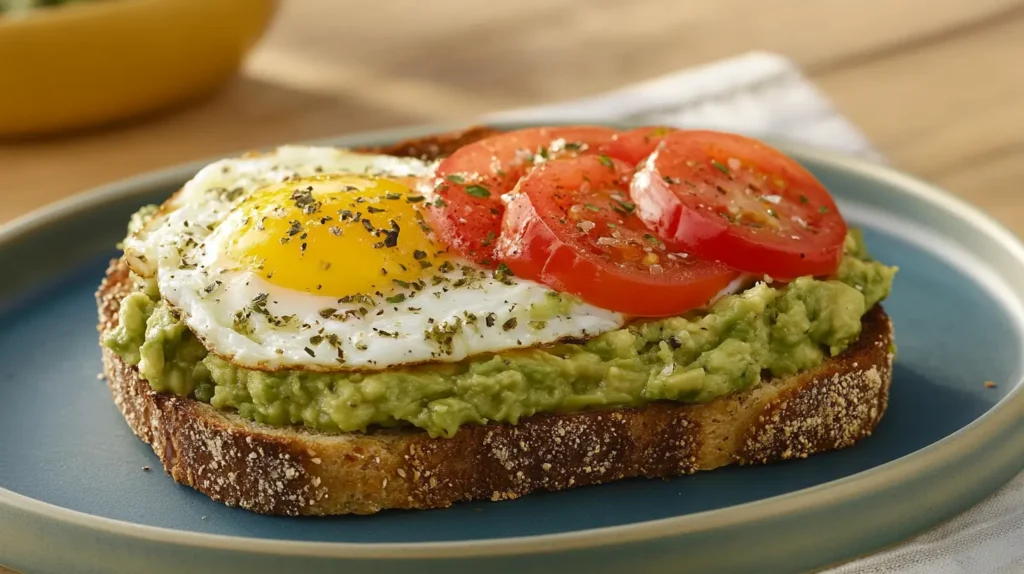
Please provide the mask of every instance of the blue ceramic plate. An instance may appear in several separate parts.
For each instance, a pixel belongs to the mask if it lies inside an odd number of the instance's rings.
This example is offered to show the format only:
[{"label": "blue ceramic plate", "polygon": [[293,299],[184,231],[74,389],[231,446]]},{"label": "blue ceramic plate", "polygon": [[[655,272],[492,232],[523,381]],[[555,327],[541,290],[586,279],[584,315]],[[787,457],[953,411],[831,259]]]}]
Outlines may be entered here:
[{"label": "blue ceramic plate", "polygon": [[[1024,341],[1024,249],[1012,235],[973,208],[924,183],[885,168],[821,152],[787,148],[833,191],[849,221],[862,228],[875,256],[902,269],[886,306],[895,324],[898,351],[889,410],[874,435],[853,449],[762,467],[730,468],[669,480],[633,480],[498,503],[463,504],[446,510],[384,512],[372,517],[298,518],[265,517],[221,505],[159,473],[159,460],[128,429],[101,379],[93,294],[131,213],[142,204],[160,201],[197,171],[196,164],[122,182],[49,208],[0,230],[0,326],[0,562],[28,572],[281,572],[290,568],[305,571],[451,572],[471,568],[492,573],[555,571],[796,571],[839,561],[898,541],[969,507],[1024,468],[1024,392],[1020,387]],[[338,139],[338,145],[377,144],[445,129],[381,133]]]}]

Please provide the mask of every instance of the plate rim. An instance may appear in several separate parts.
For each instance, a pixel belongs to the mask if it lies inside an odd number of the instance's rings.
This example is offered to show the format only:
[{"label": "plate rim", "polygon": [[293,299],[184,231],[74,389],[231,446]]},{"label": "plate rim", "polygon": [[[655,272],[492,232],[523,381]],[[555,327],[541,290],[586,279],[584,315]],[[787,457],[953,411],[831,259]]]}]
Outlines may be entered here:
[{"label": "plate rim", "polygon": [[[267,556],[391,560],[490,557],[572,551],[602,546],[620,546],[718,530],[740,524],[776,519],[825,506],[841,506],[925,476],[953,460],[961,459],[1021,424],[1024,407],[1024,379],[982,415],[962,428],[918,450],[862,472],[793,492],[722,508],[641,522],[547,534],[462,541],[354,543],[270,539],[189,531],[140,524],[84,513],[22,495],[0,486],[0,505],[61,525],[89,529],[136,540],[186,548],[228,551]],[[810,160],[840,171],[885,181],[917,200],[933,205],[985,233],[1024,268],[1024,243],[1001,223],[968,202],[925,181],[892,168],[830,150],[773,140],[779,148],[801,160]],[[35,210],[0,226],[0,249],[24,235],[85,210],[187,179],[202,166],[217,159],[192,161],[126,178],[88,190]],[[363,132],[296,143],[312,145],[358,145],[399,140],[478,125],[490,125],[504,130],[533,125],[529,122],[490,122],[433,124]]]}]

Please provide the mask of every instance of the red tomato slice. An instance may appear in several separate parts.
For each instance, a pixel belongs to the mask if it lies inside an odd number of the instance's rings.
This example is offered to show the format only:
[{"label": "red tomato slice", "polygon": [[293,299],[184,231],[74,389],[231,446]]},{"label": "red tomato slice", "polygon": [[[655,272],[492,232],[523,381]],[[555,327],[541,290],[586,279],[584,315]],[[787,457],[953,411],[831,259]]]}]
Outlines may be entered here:
[{"label": "red tomato slice", "polygon": [[795,161],[763,143],[743,136],[707,131],[679,131],[667,136],[633,179],[630,198],[638,205],[637,214],[673,248],[685,250],[701,258],[716,260],[740,270],[785,279],[808,275],[831,275],[837,270],[847,229],[833,199],[821,183]]},{"label": "red tomato slice", "polygon": [[443,241],[467,258],[487,266],[494,265],[494,242],[501,228],[501,218],[505,207],[499,197],[513,188],[522,176],[539,163],[559,157],[571,157],[586,153],[598,153],[612,138],[616,132],[609,128],[586,126],[533,128],[504,133],[462,147],[439,164],[434,189],[435,199],[425,207],[430,225]]},{"label": "red tomato slice", "polygon": [[659,143],[668,135],[677,131],[675,128],[660,126],[646,126],[623,132],[615,135],[612,141],[606,148],[607,155],[634,165],[638,164],[654,152]]},{"label": "red tomato slice", "polygon": [[644,225],[634,213],[635,207],[628,199],[628,186],[634,170],[633,165],[603,156],[587,155],[550,161],[538,167],[520,181],[519,188],[506,209],[495,255],[517,275],[541,282],[558,291],[570,293],[595,306],[636,316],[654,317],[676,315],[705,305],[739,274],[722,264],[671,252]]}]

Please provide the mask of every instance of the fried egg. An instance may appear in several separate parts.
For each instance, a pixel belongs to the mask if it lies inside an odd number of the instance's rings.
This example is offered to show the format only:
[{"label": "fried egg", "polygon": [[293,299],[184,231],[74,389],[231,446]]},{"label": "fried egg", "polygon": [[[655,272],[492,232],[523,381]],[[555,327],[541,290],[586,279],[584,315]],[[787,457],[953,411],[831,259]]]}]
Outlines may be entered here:
[{"label": "fried egg", "polygon": [[418,210],[425,198],[414,191],[416,179],[430,175],[432,165],[412,159],[354,153],[342,150],[292,146],[259,156],[220,161],[205,168],[124,242],[127,262],[139,276],[155,278],[161,294],[212,353],[245,368],[318,370],[379,369],[418,363],[458,361],[470,356],[544,344],[567,338],[591,337],[623,326],[627,318],[502,271],[485,270],[455,256],[429,232]]},{"label": "fried egg", "polygon": [[161,250],[173,254],[200,240],[223,220],[232,209],[257,189],[299,178],[325,174],[359,174],[375,177],[386,177],[408,182],[433,173],[433,165],[413,158],[354,153],[348,150],[329,147],[283,146],[271,152],[218,161],[203,168],[138,229],[132,229],[124,243],[126,261],[134,272],[143,277],[154,276]]}]

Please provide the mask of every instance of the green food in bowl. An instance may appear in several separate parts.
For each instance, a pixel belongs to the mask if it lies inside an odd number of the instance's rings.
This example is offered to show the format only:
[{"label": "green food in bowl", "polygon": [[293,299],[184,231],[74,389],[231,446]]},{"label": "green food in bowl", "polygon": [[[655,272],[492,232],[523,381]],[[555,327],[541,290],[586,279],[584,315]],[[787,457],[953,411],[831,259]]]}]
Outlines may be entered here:
[{"label": "green food in bowl", "polygon": [[76,3],[89,2],[93,2],[98,0],[0,0],[0,12],[7,12],[11,13],[26,12],[33,9],[47,7]]},{"label": "green food in bowl", "polygon": [[[21,137],[65,132],[137,117],[200,99],[214,92],[234,75],[247,51],[259,39],[276,8],[277,0],[0,0],[0,55],[16,53],[17,57],[0,57],[0,82],[4,91],[0,108],[0,137]],[[183,30],[205,29],[216,24],[216,34],[183,34]]]}]

